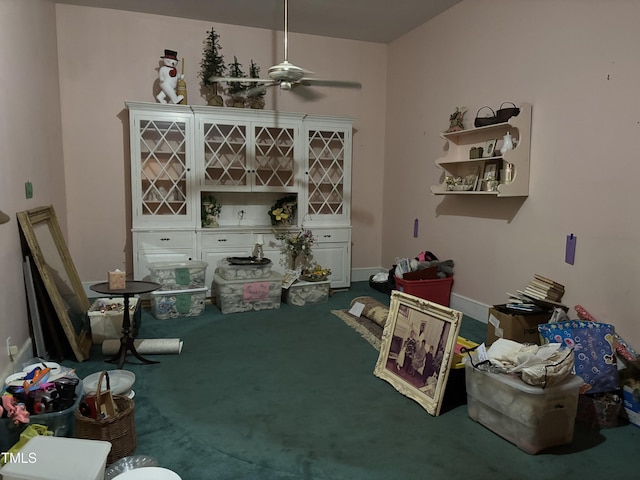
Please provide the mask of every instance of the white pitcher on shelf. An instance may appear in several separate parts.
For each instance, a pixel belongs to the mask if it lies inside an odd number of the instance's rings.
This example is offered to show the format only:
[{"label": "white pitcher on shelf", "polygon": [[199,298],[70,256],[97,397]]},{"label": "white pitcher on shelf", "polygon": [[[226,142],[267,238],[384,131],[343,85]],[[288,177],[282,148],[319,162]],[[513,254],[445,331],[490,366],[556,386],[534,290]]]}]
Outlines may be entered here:
[{"label": "white pitcher on shelf", "polygon": [[503,155],[508,151],[513,149],[514,147],[514,140],[512,136],[512,134],[511,136],[508,130],[505,136],[504,134],[503,140],[503,144],[500,150],[501,154]]}]

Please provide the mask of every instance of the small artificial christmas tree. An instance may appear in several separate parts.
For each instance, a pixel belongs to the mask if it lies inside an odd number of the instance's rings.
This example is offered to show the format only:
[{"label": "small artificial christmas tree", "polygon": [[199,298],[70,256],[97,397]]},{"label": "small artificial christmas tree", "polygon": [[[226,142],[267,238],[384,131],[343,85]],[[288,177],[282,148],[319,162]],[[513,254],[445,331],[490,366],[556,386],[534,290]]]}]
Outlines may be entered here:
[{"label": "small artificial christmas tree", "polygon": [[[245,82],[227,82],[228,87],[227,92],[231,97],[227,102],[228,106],[243,108],[247,96],[240,94],[249,87]],[[234,61],[228,65],[229,75],[234,78],[246,78],[245,74],[242,70],[242,64],[239,63],[236,56],[234,56]]]},{"label": "small artificial christmas tree", "polygon": [[203,57],[200,64],[201,67],[200,76],[208,105],[215,106],[223,106],[223,99],[218,93],[218,86],[217,82],[211,80],[212,77],[220,77],[225,75],[226,71],[226,67],[223,56],[219,51],[222,49],[219,43],[219,35],[212,29],[207,32],[207,37],[204,42]]},{"label": "small artificial christmas tree", "polygon": [[[267,90],[261,88],[258,92],[252,95],[247,99],[247,103],[250,108],[255,109],[263,109],[265,105],[264,97]],[[250,78],[260,78],[260,68],[251,58],[251,63],[249,75]],[[255,84],[255,88],[257,89],[263,84]]]}]

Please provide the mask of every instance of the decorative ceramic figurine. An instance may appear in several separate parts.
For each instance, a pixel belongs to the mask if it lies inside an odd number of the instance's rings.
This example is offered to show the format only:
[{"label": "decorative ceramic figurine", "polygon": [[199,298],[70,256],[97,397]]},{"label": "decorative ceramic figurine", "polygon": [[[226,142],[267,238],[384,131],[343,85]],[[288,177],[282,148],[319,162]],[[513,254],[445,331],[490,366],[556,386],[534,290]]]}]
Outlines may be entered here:
[{"label": "decorative ceramic figurine", "polygon": [[466,112],[466,107],[456,107],[456,111],[450,115],[450,125],[446,132],[448,133],[453,132],[460,131],[464,130],[463,120]]},{"label": "decorative ceramic figurine", "polygon": [[176,90],[178,81],[178,73],[176,67],[178,62],[177,57],[177,52],[165,49],[163,58],[163,66],[160,67],[159,72],[159,84],[161,91],[156,97],[160,103],[169,103],[178,104],[185,97],[176,94]]},{"label": "decorative ceramic figurine", "polygon": [[513,138],[507,130],[507,132],[505,136],[504,134],[503,141],[503,145],[500,151],[501,151],[502,155],[503,155],[508,151],[514,149]]}]

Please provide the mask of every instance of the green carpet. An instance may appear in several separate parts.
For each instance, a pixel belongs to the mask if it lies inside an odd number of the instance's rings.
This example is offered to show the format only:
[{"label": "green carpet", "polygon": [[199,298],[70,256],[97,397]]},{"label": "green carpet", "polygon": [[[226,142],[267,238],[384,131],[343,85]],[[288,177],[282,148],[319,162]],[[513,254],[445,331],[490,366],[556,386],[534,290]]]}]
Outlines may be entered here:
[{"label": "green carpet", "polygon": [[[160,465],[175,471],[185,480],[263,479],[268,480],[379,480],[427,478],[436,479],[520,479],[593,478],[608,475],[632,478],[640,471],[640,458],[636,453],[640,430],[633,425],[599,432],[576,426],[574,443],[532,457],[467,417],[466,405],[451,409],[434,418],[416,403],[400,394],[390,385],[372,374],[379,353],[355,331],[330,312],[349,307],[352,298],[366,294],[388,304],[388,297],[359,282],[348,291],[336,292],[326,304],[298,307],[283,304],[280,309],[222,315],[215,306],[207,305],[204,316],[157,320],[147,311],[143,312],[140,338],[180,338],[185,342],[181,355],[157,355],[158,365],[141,365],[129,361],[122,367],[135,373],[137,453],[155,456]],[[80,364],[65,360],[82,377],[102,369],[113,369],[114,365],[105,363],[97,346],[89,360]],[[460,335],[475,341],[483,341],[486,325],[465,316]]]}]

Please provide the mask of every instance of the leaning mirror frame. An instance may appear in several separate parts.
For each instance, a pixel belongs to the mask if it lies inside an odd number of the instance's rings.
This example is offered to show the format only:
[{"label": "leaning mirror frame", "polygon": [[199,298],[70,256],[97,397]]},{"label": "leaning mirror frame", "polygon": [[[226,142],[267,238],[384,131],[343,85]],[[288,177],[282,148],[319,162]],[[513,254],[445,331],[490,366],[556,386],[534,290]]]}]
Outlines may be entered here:
[{"label": "leaning mirror frame", "polygon": [[50,205],[16,213],[18,222],[34,263],[67,339],[78,363],[88,359],[92,342],[91,338],[88,318],[89,302],[61,231],[54,208]]}]

